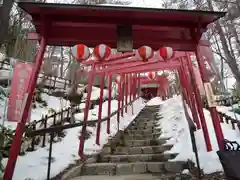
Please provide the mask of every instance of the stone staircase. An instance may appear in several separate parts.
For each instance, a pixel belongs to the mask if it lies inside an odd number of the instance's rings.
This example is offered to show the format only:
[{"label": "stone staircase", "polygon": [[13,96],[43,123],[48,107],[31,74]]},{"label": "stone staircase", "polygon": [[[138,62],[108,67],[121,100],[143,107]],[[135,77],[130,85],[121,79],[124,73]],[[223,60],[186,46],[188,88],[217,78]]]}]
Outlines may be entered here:
[{"label": "stone staircase", "polygon": [[109,180],[107,179],[116,180],[143,180],[176,179],[176,174],[180,174],[182,170],[187,169],[187,163],[185,162],[167,161],[174,158],[178,155],[177,154],[169,153],[163,153],[166,151],[171,149],[172,145],[165,144],[167,139],[165,138],[161,138],[161,129],[157,128],[160,117],[156,114],[159,110],[160,106],[146,106],[129,126],[123,131],[121,131],[105,145],[101,153],[91,160],[85,162],[75,170],[74,178],[66,178],[73,180]]}]

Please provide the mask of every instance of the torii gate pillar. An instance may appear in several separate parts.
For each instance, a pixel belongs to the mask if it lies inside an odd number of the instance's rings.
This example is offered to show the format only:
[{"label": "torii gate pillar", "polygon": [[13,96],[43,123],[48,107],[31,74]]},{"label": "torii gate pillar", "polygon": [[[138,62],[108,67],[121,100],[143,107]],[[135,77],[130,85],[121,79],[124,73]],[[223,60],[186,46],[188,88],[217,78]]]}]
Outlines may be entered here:
[{"label": "torii gate pillar", "polygon": [[204,62],[202,60],[202,55],[204,55],[200,53],[200,46],[197,46],[195,54],[196,54],[197,61],[204,86],[204,87],[208,101],[209,109],[211,116],[217,140],[219,149],[223,149],[223,142],[224,138],[222,130],[218,113],[216,109],[216,106],[214,102],[212,102],[210,98],[213,97],[212,90],[212,89],[209,78],[206,73],[205,70],[204,66]]}]

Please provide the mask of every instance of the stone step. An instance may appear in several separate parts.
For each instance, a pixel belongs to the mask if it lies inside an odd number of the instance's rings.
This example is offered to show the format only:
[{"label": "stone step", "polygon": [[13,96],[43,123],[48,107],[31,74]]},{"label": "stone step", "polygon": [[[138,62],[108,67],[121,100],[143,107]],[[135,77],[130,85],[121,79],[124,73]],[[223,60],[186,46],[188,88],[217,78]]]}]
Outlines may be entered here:
[{"label": "stone step", "polygon": [[137,135],[142,134],[142,135],[147,134],[152,134],[161,132],[161,128],[156,128],[154,129],[140,130],[134,130],[130,129],[126,130],[126,133],[134,135],[132,134],[139,134]]},{"label": "stone step", "polygon": [[151,108],[147,109],[143,109],[145,110],[141,112],[150,113],[158,113],[160,109],[158,108],[154,108],[150,109]]},{"label": "stone step", "polygon": [[98,158],[98,162],[102,162],[100,163],[107,162],[117,162],[115,163],[122,162],[162,162],[170,160],[168,159],[173,159],[179,154],[173,153],[161,153],[159,154],[141,154],[123,155],[105,155],[101,156]]},{"label": "stone step", "polygon": [[185,162],[179,161],[175,161],[173,162],[145,162],[125,163],[101,163],[85,164],[82,166],[80,175],[110,175],[108,176],[117,175],[129,174],[140,173],[179,173],[183,171],[183,170],[187,168],[187,163]]},{"label": "stone step", "polygon": [[156,138],[149,137],[147,138],[139,137],[129,136],[127,137],[128,136],[124,137],[124,140],[145,140],[150,141],[151,140],[155,140]]},{"label": "stone step", "polygon": [[159,138],[159,136],[163,133],[159,132],[158,133],[148,134],[144,135],[144,136],[141,134],[126,134],[124,135],[124,139],[135,140],[140,140],[147,139],[147,140],[151,139],[155,139]]},{"label": "stone step", "polygon": [[93,175],[83,176],[79,176],[68,180],[97,180],[95,179],[102,180],[156,180],[159,178],[157,177],[156,177],[151,174],[132,174],[130,175],[117,175],[113,176],[103,175]]},{"label": "stone step", "polygon": [[145,108],[160,108],[160,105],[146,105]]},{"label": "stone step", "polygon": [[156,109],[151,109],[153,110],[147,109],[144,110],[146,111],[142,111],[141,115],[146,116],[146,115],[150,115],[159,113],[160,112]]},{"label": "stone step", "polygon": [[143,112],[140,116],[137,117],[146,118],[153,116],[151,117],[155,116],[159,116],[159,113],[155,110],[153,111],[147,111]]},{"label": "stone step", "polygon": [[152,129],[159,130],[161,130],[161,127],[159,126],[155,127],[157,126],[153,127],[144,127],[132,126],[128,128],[127,131],[137,131],[135,130],[144,131],[148,131]]},{"label": "stone step", "polygon": [[147,108],[149,109],[143,109],[141,112],[141,114],[152,113],[158,113],[159,111],[159,109],[157,108],[151,108],[153,109]]},{"label": "stone step", "polygon": [[160,128],[158,124],[154,125],[144,125],[146,126],[142,125],[131,125],[133,126],[129,127],[129,130],[136,130],[137,129],[141,130],[154,129],[152,128],[156,129]]},{"label": "stone step", "polygon": [[118,155],[137,154],[149,154],[153,153],[151,154],[163,153],[165,151],[169,150],[174,146],[172,145],[162,145],[160,146],[151,146],[129,147],[116,147],[115,152],[114,150],[113,154]]},{"label": "stone step", "polygon": [[162,138],[160,138],[156,140],[124,140],[123,145],[124,146],[138,147],[143,146],[154,146],[161,145],[166,143],[166,139]]},{"label": "stone step", "polygon": [[128,129],[131,130],[153,130],[159,128],[157,127],[153,127],[155,126],[149,127],[150,126],[142,127],[136,126],[132,126]]},{"label": "stone step", "polygon": [[146,125],[156,125],[159,121],[160,120],[156,121],[155,119],[151,121],[149,120],[150,121],[145,121],[141,119],[139,119],[139,120],[133,123],[133,125],[137,125],[141,126]]},{"label": "stone step", "polygon": [[159,122],[158,121],[154,121],[152,122],[136,122],[131,125],[134,126],[140,126],[138,127],[146,126],[150,126],[150,127],[154,126],[159,125]]},{"label": "stone step", "polygon": [[[163,173],[157,174],[159,173],[149,173],[145,174],[140,174],[122,175],[116,175],[112,176],[102,175],[98,175],[80,176],[67,180],[97,180],[95,179],[102,180],[193,180],[193,179],[192,175],[187,174],[175,173],[169,173],[167,174]],[[66,180],[65,178],[64,180]]]},{"label": "stone step", "polygon": [[142,122],[147,123],[156,122],[156,121],[155,117],[151,116],[147,116],[149,117],[144,117],[146,118],[142,117],[136,118],[136,122]]}]

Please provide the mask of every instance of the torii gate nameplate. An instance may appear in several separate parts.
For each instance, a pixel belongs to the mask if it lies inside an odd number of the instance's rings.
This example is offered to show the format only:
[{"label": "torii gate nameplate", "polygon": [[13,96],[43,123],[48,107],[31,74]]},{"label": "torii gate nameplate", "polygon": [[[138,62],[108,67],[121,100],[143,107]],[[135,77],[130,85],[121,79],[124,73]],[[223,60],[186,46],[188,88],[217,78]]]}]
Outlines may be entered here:
[{"label": "torii gate nameplate", "polygon": [[130,25],[117,25],[117,48],[118,52],[131,52],[133,51],[133,47],[132,32],[132,26]]}]

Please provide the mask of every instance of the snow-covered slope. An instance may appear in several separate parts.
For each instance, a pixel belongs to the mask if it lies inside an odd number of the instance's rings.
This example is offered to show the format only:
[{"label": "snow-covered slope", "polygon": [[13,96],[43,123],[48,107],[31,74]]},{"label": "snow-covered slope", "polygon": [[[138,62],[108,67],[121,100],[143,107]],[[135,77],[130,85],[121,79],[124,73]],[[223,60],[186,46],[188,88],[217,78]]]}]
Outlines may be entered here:
[{"label": "snow-covered slope", "polygon": [[[184,110],[180,96],[175,96],[175,97],[166,101],[162,102],[159,101],[159,98],[155,98],[151,100],[151,104],[152,103],[158,104],[157,103],[161,104],[161,109],[159,113],[163,118],[159,122],[161,129],[162,127],[163,136],[172,138],[167,142],[170,144],[174,144],[174,147],[169,152],[175,152],[180,154],[172,161],[179,160],[187,160],[189,159],[196,163],[195,156],[192,150],[192,148],[189,130],[186,118],[184,112]],[[205,173],[212,173],[218,171],[222,171],[222,167],[217,156],[216,152],[218,149],[218,147],[212,122],[209,111],[204,110],[204,112],[213,149],[213,152],[207,152],[206,149],[204,140],[202,130],[197,130],[195,133],[196,142],[199,155],[200,163],[201,168],[203,169]],[[229,140],[236,141],[240,143],[239,131],[235,130],[232,130],[231,124],[221,124],[224,135],[225,138]]]},{"label": "snow-covered slope", "polygon": [[[75,160],[79,159],[78,152],[79,143],[79,139],[81,127],[69,129],[66,131],[66,135],[62,141],[53,144],[53,148],[52,153],[53,161],[51,167],[51,177],[55,176],[70,165],[70,164],[75,162]],[[13,180],[23,180],[29,178],[36,180],[41,180],[46,179],[47,174],[48,150],[48,143],[45,148],[40,148],[33,152],[29,152],[25,155],[18,158],[14,175]],[[106,134],[106,129],[107,125],[105,121],[101,125],[100,146],[96,145],[95,141],[96,135],[96,127],[88,127],[87,130],[92,133],[89,139],[85,141],[85,146],[84,150],[85,154],[92,154],[96,153],[101,150],[104,144],[107,143],[108,139],[116,134],[118,125],[117,124],[117,120],[116,115],[111,118],[110,131],[110,135]],[[125,113],[123,118],[120,119],[120,130],[124,130],[127,126],[135,117],[141,110],[144,106],[142,99],[140,99],[134,102],[134,115],[132,115],[132,108],[128,106],[128,113]],[[112,111],[116,110],[116,105],[115,100],[112,104]],[[107,108],[103,108],[103,115],[107,113]],[[2,164],[6,165],[7,159],[4,159]],[[97,111],[97,106],[93,111]]]}]

